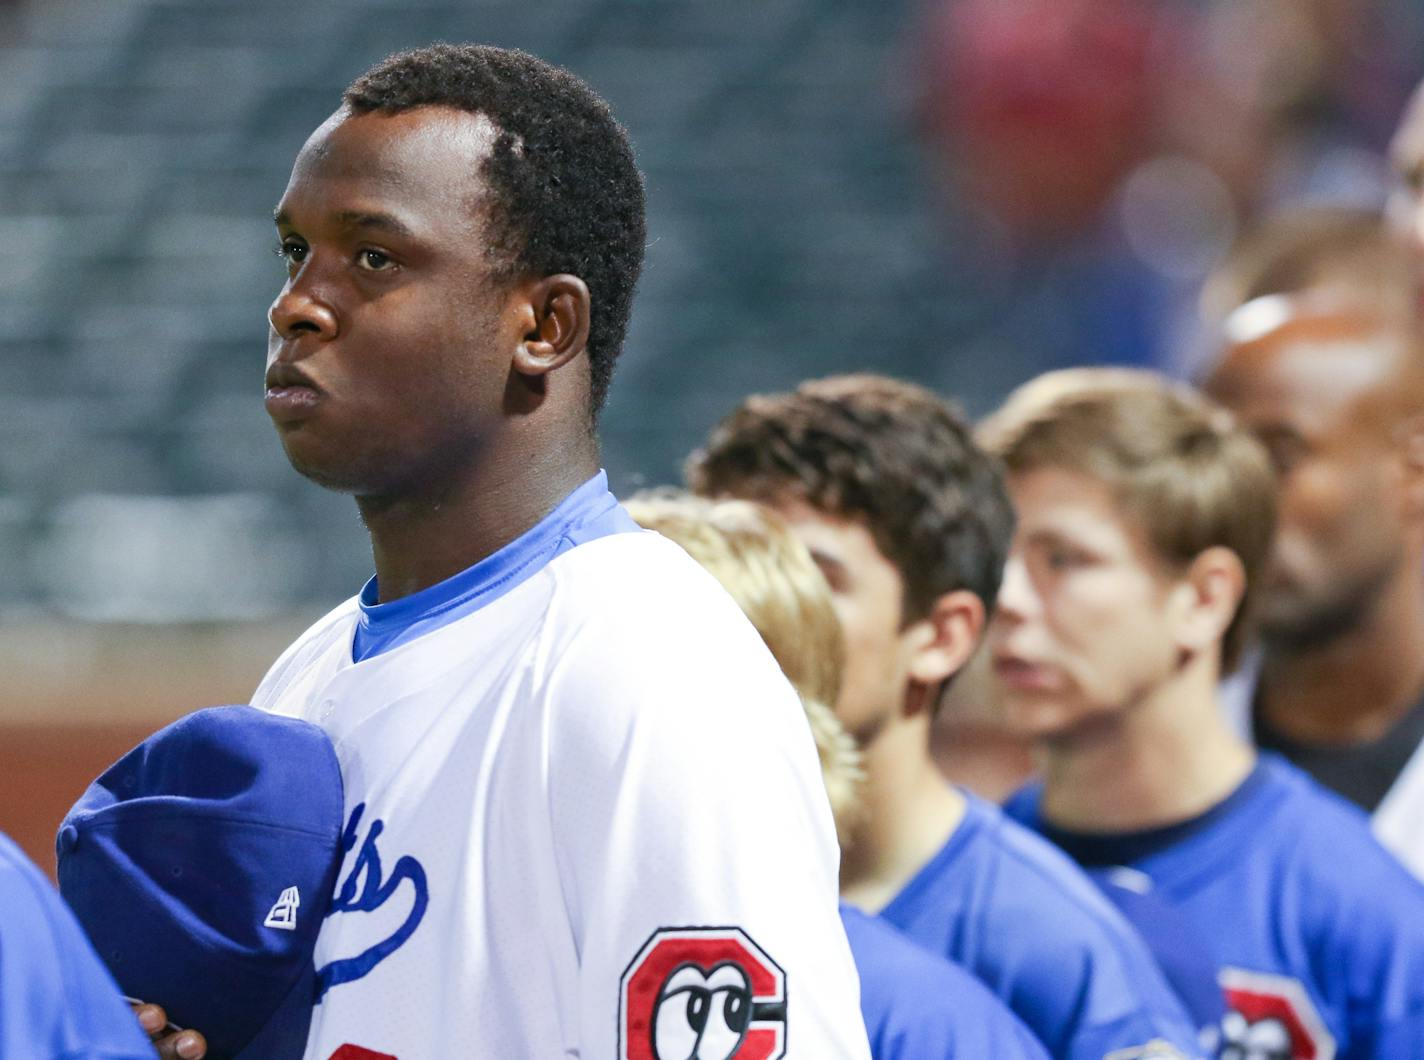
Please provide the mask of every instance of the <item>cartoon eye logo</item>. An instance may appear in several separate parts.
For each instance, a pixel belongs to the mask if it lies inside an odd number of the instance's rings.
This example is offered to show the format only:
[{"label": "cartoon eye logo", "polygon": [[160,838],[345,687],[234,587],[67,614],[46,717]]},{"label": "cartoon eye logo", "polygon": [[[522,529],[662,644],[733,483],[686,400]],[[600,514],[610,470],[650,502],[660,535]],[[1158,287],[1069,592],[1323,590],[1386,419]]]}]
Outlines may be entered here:
[{"label": "cartoon eye logo", "polygon": [[659,993],[653,1016],[653,1044],[656,1060],[731,1060],[744,1040],[752,1012],[751,988],[746,972],[735,963],[726,962],[716,965],[707,974],[697,965],[685,964],[670,973]]},{"label": "cartoon eye logo", "polygon": [[1279,1019],[1267,1018],[1254,1022],[1249,1021],[1238,1012],[1230,1011],[1224,1019],[1222,1027],[1225,1043],[1219,1055],[1224,1060],[1290,1060],[1295,1055],[1289,1029]]}]

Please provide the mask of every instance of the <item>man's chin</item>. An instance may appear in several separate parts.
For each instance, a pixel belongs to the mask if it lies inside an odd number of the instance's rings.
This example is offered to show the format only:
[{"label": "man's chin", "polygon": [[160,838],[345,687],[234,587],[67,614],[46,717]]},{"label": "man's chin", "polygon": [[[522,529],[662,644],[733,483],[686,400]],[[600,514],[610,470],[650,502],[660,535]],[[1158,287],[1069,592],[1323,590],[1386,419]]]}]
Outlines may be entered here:
[{"label": "man's chin", "polygon": [[1308,650],[1329,644],[1356,627],[1361,618],[1361,609],[1356,606],[1337,605],[1329,606],[1302,596],[1282,594],[1273,600],[1264,600],[1257,615],[1257,626],[1262,643],[1269,649],[1292,652]]},{"label": "man's chin", "polygon": [[1071,711],[1044,696],[1003,695],[1000,701],[1000,713],[1005,731],[1017,739],[1034,742],[1050,742],[1070,730],[1072,726]]},{"label": "man's chin", "polygon": [[359,495],[369,490],[369,484],[365,481],[366,477],[348,464],[306,451],[301,447],[287,444],[284,438],[284,449],[290,465],[300,475],[324,489],[345,494]]}]

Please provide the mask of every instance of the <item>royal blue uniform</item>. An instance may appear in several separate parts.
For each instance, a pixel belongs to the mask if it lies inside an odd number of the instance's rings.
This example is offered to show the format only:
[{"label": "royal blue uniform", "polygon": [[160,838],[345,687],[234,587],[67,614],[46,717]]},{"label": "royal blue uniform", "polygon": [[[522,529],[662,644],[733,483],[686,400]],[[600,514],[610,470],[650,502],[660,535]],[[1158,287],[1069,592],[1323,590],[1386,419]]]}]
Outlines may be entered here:
[{"label": "royal blue uniform", "polygon": [[1108,1054],[1142,1047],[1153,1041],[1167,1042],[1185,1056],[1199,1055],[1194,1026],[1139,935],[1069,858],[980,799],[969,794],[965,817],[945,845],[880,913],[917,943],[969,969],[1011,1008],[1058,1060],[1100,1060]]},{"label": "royal blue uniform", "polygon": [[1009,801],[1010,814],[1040,829],[1086,866],[1126,865],[1150,881],[1153,894],[1192,917],[1202,940],[1213,949],[1226,1009],[1222,1057],[1346,1059],[1424,1057],[1424,888],[1371,836],[1365,816],[1282,760],[1266,755],[1233,794],[1202,816],[1170,827],[1125,835],[1086,835],[1045,828],[1040,815],[1041,787],[1031,785]]},{"label": "royal blue uniform", "polygon": [[1187,913],[1153,892],[1151,880],[1129,867],[1089,868],[1088,874],[1138,931],[1156,957],[1168,983],[1208,1042],[1213,1040],[1226,1012],[1222,992],[1216,981],[1216,963],[1212,949],[1203,939],[1198,925]]},{"label": "royal blue uniform", "polygon": [[841,915],[861,982],[861,1008],[870,1041],[873,1060],[945,1060],[952,1057],[964,1060],[1047,1060],[1047,1053],[1022,1022],[967,971],[911,942],[887,923],[843,904]]},{"label": "royal blue uniform", "polygon": [[150,1060],[155,1056],[134,1015],[58,893],[7,836],[0,834],[0,1057],[13,1060]]}]

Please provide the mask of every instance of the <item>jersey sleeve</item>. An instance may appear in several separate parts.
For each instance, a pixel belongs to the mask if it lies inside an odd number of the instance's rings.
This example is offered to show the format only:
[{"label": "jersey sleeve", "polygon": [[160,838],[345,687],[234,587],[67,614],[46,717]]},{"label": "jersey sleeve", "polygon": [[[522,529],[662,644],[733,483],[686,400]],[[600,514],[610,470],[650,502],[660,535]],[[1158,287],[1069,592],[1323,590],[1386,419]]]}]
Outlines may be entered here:
[{"label": "jersey sleeve", "polygon": [[578,1009],[580,1056],[650,1059],[657,1056],[730,1055],[741,1039],[742,1055],[860,1060],[868,1056],[854,967],[837,911],[838,850],[814,747],[800,704],[756,634],[728,599],[698,583],[673,614],[628,607],[584,624],[549,664],[549,790],[553,832],[567,912],[579,956]]},{"label": "jersey sleeve", "polygon": [[82,1057],[97,1060],[153,1060],[154,1053],[131,1010],[58,893],[10,840],[0,835],[0,1055],[9,1060],[65,1060]]}]

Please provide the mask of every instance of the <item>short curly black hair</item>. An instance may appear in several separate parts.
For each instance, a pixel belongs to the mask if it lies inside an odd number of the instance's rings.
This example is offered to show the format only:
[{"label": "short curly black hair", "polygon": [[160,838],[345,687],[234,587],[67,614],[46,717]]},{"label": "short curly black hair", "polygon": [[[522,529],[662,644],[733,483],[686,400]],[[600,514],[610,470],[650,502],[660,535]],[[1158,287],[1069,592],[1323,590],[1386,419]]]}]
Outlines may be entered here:
[{"label": "short curly black hair", "polygon": [[522,51],[467,44],[436,44],[390,56],[356,79],[343,94],[344,105],[354,113],[395,113],[423,106],[444,106],[484,115],[497,129],[495,143],[478,170],[486,185],[498,264],[504,276],[574,274],[588,285],[592,302],[588,349],[593,413],[601,408],[626,333],[634,290],[642,267],[646,235],[644,186],[626,130],[616,121],[606,103],[577,77]]},{"label": "short curly black hair", "polygon": [[922,387],[876,375],[843,375],[803,383],[792,393],[750,396],[714,429],[705,446],[690,456],[685,469],[690,489],[707,496],[727,495],[775,503],[791,496],[825,513],[860,520],[901,577],[904,589],[904,622],[927,617],[938,596],[963,588],[979,596],[988,612],[994,607],[1016,521],[999,463],[975,444],[969,424],[954,407]]}]

